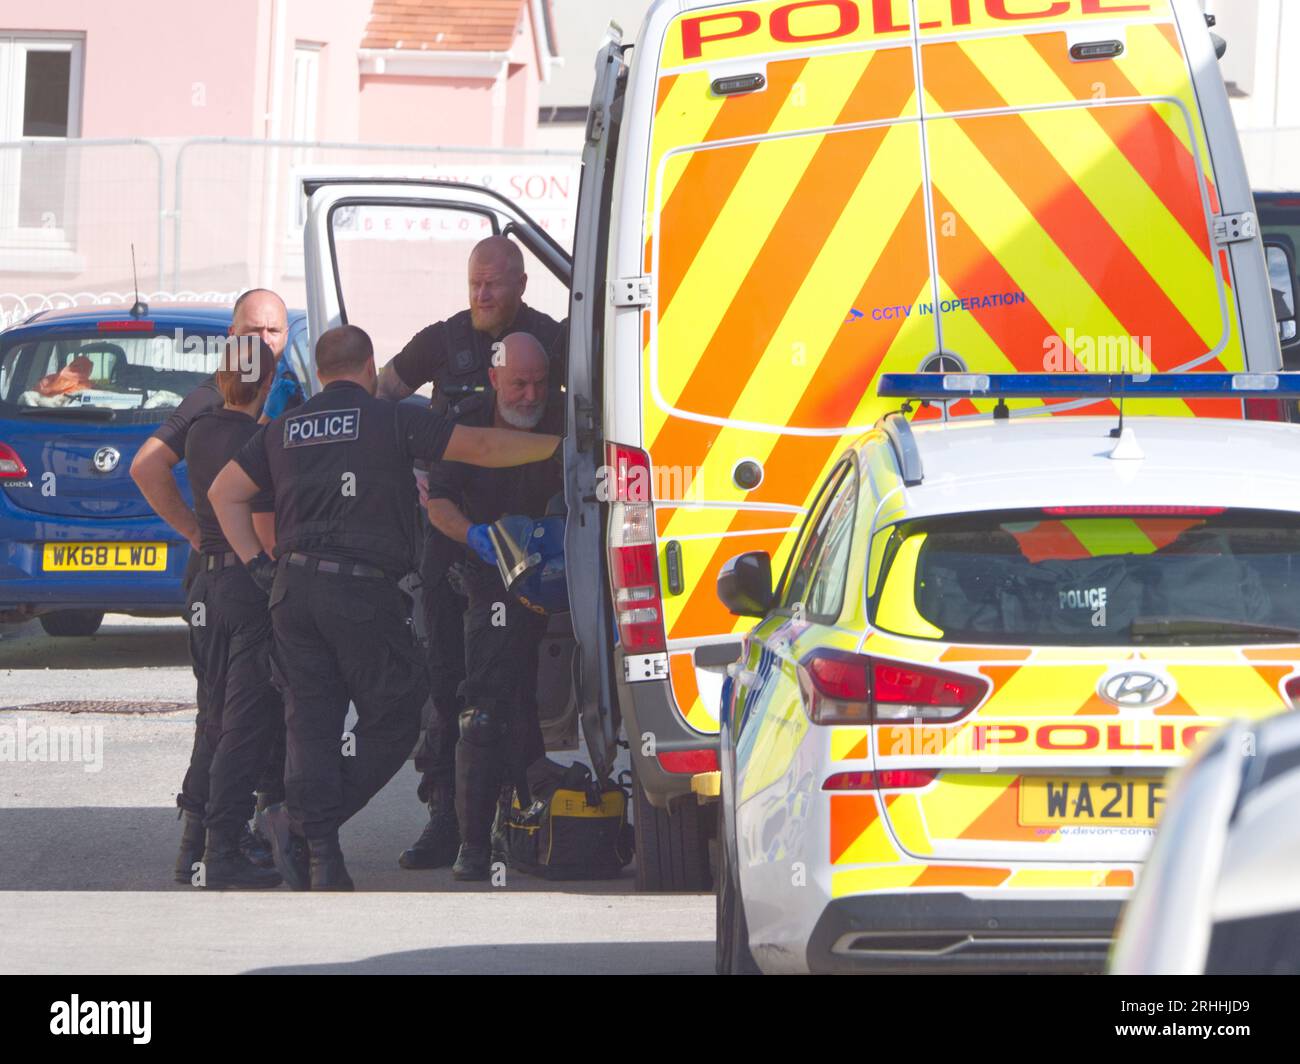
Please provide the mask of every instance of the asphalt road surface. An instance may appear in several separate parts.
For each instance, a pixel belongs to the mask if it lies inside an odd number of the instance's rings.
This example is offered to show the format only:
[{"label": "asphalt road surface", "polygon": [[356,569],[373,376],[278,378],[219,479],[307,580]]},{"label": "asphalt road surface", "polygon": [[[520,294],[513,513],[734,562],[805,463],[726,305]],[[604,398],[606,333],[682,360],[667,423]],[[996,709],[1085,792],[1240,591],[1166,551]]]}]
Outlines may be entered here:
[{"label": "asphalt road surface", "polygon": [[0,630],[0,735],[33,737],[39,729],[78,728],[81,750],[66,745],[60,755],[80,760],[0,761],[0,970],[7,973],[372,972],[395,973],[702,973],[712,971],[714,920],[712,895],[637,895],[629,869],[620,880],[556,885],[511,871],[504,886],[455,883],[447,870],[411,872],[400,869],[395,858],[419,833],[426,815],[415,796],[417,777],[409,764],[340,834],[357,893],[349,895],[203,892],[171,881],[179,831],[174,800],[188,757],[195,714],[183,623],[109,616],[99,634],[88,639],[52,639],[35,624]]}]

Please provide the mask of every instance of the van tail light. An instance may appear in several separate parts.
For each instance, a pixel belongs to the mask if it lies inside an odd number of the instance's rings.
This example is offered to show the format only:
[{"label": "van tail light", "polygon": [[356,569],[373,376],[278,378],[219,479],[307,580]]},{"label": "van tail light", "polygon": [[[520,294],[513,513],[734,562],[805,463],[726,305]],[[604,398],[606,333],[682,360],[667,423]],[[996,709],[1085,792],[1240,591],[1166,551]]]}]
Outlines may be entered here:
[{"label": "van tail light", "polygon": [[987,696],[991,683],[981,677],[828,649],[812,651],[801,663],[799,672],[807,713],[814,724],[951,724],[969,714]]},{"label": "van tail light", "polygon": [[667,650],[659,578],[649,456],[644,451],[614,443],[606,443],[607,489],[611,497],[607,540],[610,573],[621,646],[626,653],[655,653]]},{"label": "van tail light", "polygon": [[1245,420],[1279,422],[1289,422],[1287,400],[1267,398],[1244,399]]},{"label": "van tail light", "polygon": [[909,770],[889,770],[873,772],[854,772],[836,773],[826,779],[822,786],[824,791],[854,791],[916,789],[926,787],[936,779],[938,774],[937,770]]},{"label": "van tail light", "polygon": [[9,445],[0,442],[0,481],[9,480],[25,480],[28,475],[28,470],[21,458]]}]

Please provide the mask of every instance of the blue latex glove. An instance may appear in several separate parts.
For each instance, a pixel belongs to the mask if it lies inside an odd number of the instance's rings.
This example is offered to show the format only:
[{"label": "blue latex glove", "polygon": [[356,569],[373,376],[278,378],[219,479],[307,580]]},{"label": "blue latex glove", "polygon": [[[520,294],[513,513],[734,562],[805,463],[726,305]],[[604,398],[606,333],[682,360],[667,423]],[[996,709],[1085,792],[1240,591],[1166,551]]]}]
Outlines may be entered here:
[{"label": "blue latex glove", "polygon": [[467,534],[467,544],[487,565],[496,566],[497,562],[497,554],[489,533],[489,524],[478,524],[471,527]]},{"label": "blue latex glove", "polygon": [[269,419],[274,419],[292,407],[299,405],[303,400],[302,390],[292,370],[282,357],[277,367],[276,375],[264,404],[263,413]]}]

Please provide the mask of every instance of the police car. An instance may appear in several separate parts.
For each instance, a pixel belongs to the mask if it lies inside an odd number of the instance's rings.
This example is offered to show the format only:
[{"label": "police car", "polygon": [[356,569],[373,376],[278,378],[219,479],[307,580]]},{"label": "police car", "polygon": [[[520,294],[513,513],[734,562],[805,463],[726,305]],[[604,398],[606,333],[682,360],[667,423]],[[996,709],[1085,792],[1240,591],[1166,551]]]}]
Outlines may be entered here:
[{"label": "police car", "polygon": [[[1258,720],[1289,710],[1300,690],[1300,426],[1276,422],[1130,414],[1141,403],[1179,414],[1185,404],[1216,403],[1223,411],[1300,394],[1295,374],[1204,374],[1153,376],[923,374],[882,378],[881,395],[935,402],[996,403],[993,417],[918,423],[892,414],[845,452],[821,487],[775,590],[766,552],[733,557],[718,580],[718,595],[733,614],[759,618],[722,692],[717,963],[720,971],[1101,970],[1121,903],[1132,890],[1167,798],[1165,775],[1226,718]],[[1020,417],[1019,399],[1110,403],[1117,416]]]},{"label": "police car", "polygon": [[[185,602],[182,579],[191,549],[152,510],[128,475],[135,453],[192,389],[215,370],[231,320],[231,306],[184,303],[43,310],[0,334],[0,625],[37,619],[52,636],[92,636],[107,612],[147,616],[178,616]],[[313,385],[305,313],[290,311],[288,339],[279,369]],[[176,473],[188,502],[188,480],[183,462]]]}]

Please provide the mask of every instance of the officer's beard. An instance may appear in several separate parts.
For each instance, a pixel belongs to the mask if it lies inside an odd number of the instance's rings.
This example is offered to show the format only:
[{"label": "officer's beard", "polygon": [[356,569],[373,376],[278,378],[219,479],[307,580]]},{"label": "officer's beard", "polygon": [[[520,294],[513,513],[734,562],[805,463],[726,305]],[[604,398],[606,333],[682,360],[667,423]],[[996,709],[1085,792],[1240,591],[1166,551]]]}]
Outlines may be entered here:
[{"label": "officer's beard", "polygon": [[515,429],[529,431],[537,427],[543,417],[545,410],[544,404],[537,404],[529,406],[509,406],[503,401],[498,401],[498,409],[502,420]]},{"label": "officer's beard", "polygon": [[472,323],[475,330],[494,337],[501,335],[513,322],[517,316],[520,308],[520,303],[515,303],[509,306],[500,308],[492,312],[481,311],[473,307],[470,308]]}]

